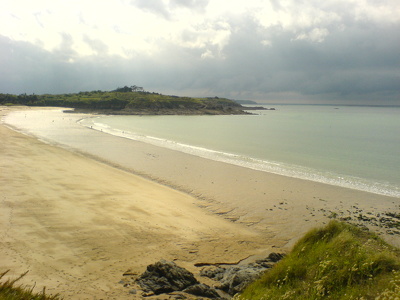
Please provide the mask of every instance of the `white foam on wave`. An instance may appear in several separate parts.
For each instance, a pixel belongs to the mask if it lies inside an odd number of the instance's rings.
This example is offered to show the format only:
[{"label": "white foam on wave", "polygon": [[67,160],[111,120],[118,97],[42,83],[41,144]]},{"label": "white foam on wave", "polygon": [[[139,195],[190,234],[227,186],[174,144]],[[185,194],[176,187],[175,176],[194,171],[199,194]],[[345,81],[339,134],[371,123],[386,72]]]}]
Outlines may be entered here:
[{"label": "white foam on wave", "polygon": [[236,154],[218,151],[202,147],[185,144],[174,141],[161,138],[134,133],[113,128],[103,123],[97,122],[95,118],[79,120],[81,125],[113,135],[147,143],[154,145],[216,161],[218,161],[265,172],[322,183],[359,190],[382,195],[394,197],[400,197],[400,188],[389,183],[383,182],[377,182],[357,177],[337,174],[331,172],[318,170],[301,166],[272,161],[267,161]]}]

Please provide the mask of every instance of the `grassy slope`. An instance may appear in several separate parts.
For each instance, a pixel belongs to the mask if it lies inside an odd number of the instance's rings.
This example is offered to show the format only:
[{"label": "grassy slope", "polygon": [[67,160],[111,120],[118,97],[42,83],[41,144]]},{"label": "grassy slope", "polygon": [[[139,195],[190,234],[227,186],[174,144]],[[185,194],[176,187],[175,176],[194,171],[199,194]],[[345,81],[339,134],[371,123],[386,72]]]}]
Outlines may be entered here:
[{"label": "grassy slope", "polygon": [[250,299],[254,300],[261,299],[400,299],[400,250],[390,246],[373,234],[348,224],[333,221],[324,228],[312,230],[296,244],[291,253],[287,256],[270,271],[257,281],[250,285],[237,299]]}]

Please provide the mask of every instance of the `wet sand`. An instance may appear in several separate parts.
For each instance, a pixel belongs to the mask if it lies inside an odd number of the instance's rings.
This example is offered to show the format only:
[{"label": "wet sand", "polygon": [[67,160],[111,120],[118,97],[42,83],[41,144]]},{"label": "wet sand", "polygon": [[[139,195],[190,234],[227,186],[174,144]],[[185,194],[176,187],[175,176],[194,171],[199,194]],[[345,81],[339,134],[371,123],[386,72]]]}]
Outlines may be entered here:
[{"label": "wet sand", "polygon": [[[52,128],[43,139],[57,145],[48,144],[0,125],[1,200],[0,223],[1,248],[0,265],[3,269],[11,269],[11,276],[30,270],[25,283],[37,282],[39,286],[45,285],[49,292],[59,292],[69,299],[133,299],[128,290],[117,283],[128,268],[137,273],[144,272],[145,266],[162,258],[173,260],[194,272],[199,272],[193,265],[197,262],[234,262],[250,256],[266,255],[272,251],[287,251],[308,229],[329,222],[329,216],[348,217],[381,233],[388,242],[399,246],[399,234],[390,232],[382,224],[362,223],[357,217],[360,213],[371,216],[388,212],[399,212],[399,199],[257,171],[209,160],[88,129],[75,123],[82,115],[55,113],[49,118],[49,112],[41,111],[35,117],[43,127],[34,129],[32,115],[21,127],[35,135],[45,128]],[[0,107],[2,116],[9,113],[10,108]]]}]

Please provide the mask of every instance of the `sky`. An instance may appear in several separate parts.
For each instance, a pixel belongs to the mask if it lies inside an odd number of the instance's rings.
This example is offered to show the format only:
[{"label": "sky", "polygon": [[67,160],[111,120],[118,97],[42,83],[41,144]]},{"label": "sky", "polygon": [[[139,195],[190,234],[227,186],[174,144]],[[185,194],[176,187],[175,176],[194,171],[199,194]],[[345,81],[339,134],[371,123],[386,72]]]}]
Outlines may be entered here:
[{"label": "sky", "polygon": [[112,90],[118,87],[137,85],[148,91],[180,96],[223,97],[274,103],[332,103],[382,105],[400,105],[400,1],[394,0],[190,0],[0,0],[0,93],[58,94],[97,90]]}]

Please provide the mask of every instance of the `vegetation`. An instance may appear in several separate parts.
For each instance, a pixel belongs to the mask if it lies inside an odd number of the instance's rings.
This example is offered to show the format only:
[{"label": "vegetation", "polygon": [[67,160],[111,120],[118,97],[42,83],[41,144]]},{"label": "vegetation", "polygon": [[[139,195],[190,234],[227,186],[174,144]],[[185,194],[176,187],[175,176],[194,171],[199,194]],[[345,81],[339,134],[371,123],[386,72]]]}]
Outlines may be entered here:
[{"label": "vegetation", "polygon": [[[400,250],[389,245],[372,233],[352,225],[332,220],[326,227],[310,231],[299,241],[288,255],[258,280],[249,285],[242,294],[235,295],[235,300],[302,299],[365,299],[373,299],[380,300],[399,299],[400,291]],[[15,286],[16,282],[26,275],[26,273],[14,280],[1,281],[8,271],[0,274],[0,300],[28,299],[37,300],[57,300],[61,299],[59,295],[47,296],[44,289],[41,293],[33,293],[33,289],[22,286]]]},{"label": "vegetation", "polygon": [[215,97],[213,98],[198,98],[171,96],[148,92],[144,91],[142,87],[133,86],[129,87],[126,86],[109,92],[102,91],[82,92],[71,94],[50,95],[52,94],[36,95],[34,94],[30,95],[24,94],[18,95],[4,94],[0,94],[0,105],[17,105],[40,106],[46,106],[65,107],[81,109],[100,110],[126,111],[127,112],[140,111],[179,110],[208,110],[212,112],[213,110],[226,111],[228,112],[233,110],[240,111],[241,105],[229,99]]},{"label": "vegetation", "polygon": [[[22,278],[28,273],[26,272],[16,279],[14,280],[0,281],[0,300],[57,300],[61,299],[58,295],[50,296],[45,294],[45,289],[40,293],[34,293],[32,288],[21,286],[15,286],[15,283]],[[4,276],[9,272],[7,271],[0,275],[0,280],[2,280]]]},{"label": "vegetation", "polygon": [[292,252],[261,278],[247,287],[241,295],[236,296],[237,299],[330,299],[399,299],[400,291],[400,255],[399,250],[388,245],[375,235],[354,226],[336,221],[332,221],[325,228],[312,230],[296,244]]}]

